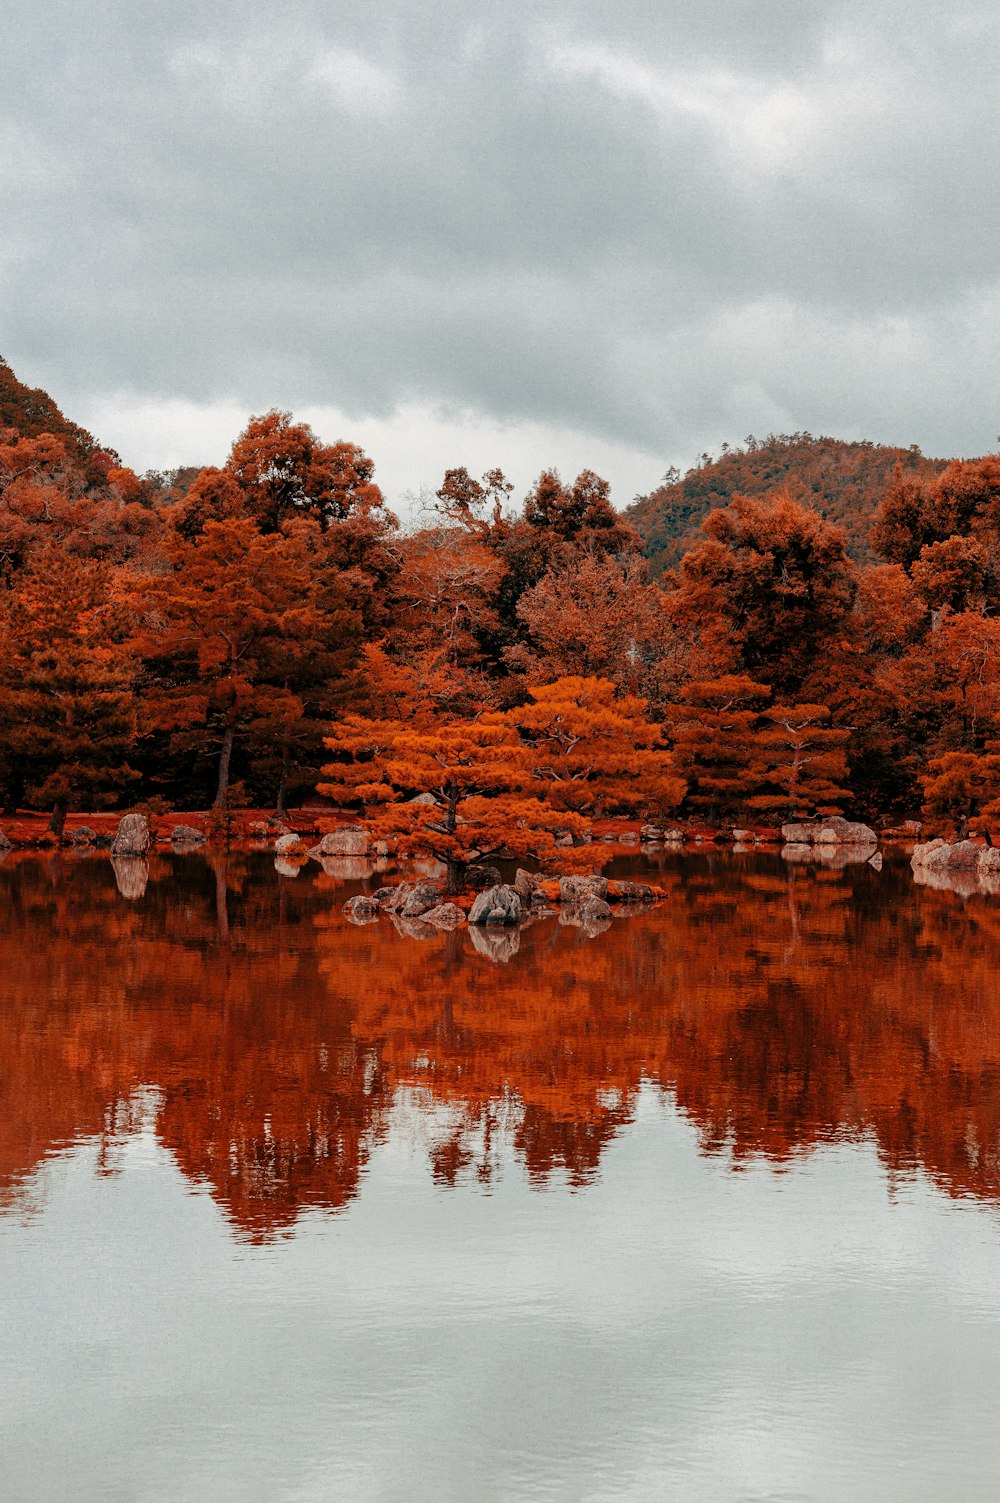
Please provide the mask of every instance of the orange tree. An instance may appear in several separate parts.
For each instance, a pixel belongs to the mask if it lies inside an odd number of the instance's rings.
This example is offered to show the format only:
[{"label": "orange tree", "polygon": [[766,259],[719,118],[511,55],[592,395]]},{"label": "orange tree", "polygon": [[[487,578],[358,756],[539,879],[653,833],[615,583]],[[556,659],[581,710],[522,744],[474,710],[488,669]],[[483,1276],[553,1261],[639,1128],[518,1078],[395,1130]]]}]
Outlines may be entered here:
[{"label": "orange tree", "polygon": [[959,840],[965,838],[971,826],[976,829],[987,829],[1000,815],[1000,743],[992,743],[982,752],[948,752],[931,760],[920,781],[924,797],[923,812],[928,815],[948,818],[954,822]]},{"label": "orange tree", "polygon": [[581,812],[617,812],[662,814],[678,805],[684,793],[684,780],[677,775],[671,753],[662,742],[660,728],[646,718],[646,701],[634,695],[617,696],[614,684],[608,678],[564,676],[552,683],[528,689],[530,703],[505,712],[503,719],[516,729],[526,748],[534,780],[544,787],[546,800],[557,808]]},{"label": "orange tree", "polygon": [[747,807],[786,816],[839,813],[850,793],[844,786],[848,772],[845,748],[850,732],[830,725],[830,709],[822,704],[775,705],[766,710],[756,739],[767,766],[762,773],[768,789],[747,799]]},{"label": "orange tree", "polygon": [[37,552],[15,591],[6,592],[0,616],[0,745],[8,806],[25,797],[33,806],[52,808],[52,829],[61,836],[67,810],[113,806],[137,774],[129,764],[135,737],[132,695],[133,663],[128,643],[127,618],[112,589],[107,566],[69,556],[49,545]]},{"label": "orange tree", "polygon": [[578,838],[587,832],[587,821],[577,814],[563,812],[532,793],[531,761],[514,727],[495,714],[472,721],[433,723],[421,718],[372,720],[351,714],[336,726],[325,743],[337,759],[324,768],[325,780],[318,791],[341,802],[361,801],[367,808],[367,822],[376,836],[399,836],[401,849],[409,854],[432,857],[446,865],[448,891],[461,891],[470,865],[506,850],[548,861],[557,847],[557,835],[565,831]]},{"label": "orange tree", "polygon": [[248,517],[211,520],[190,540],[174,530],[163,541],[167,572],[137,580],[133,595],[141,622],[139,640],[145,658],[144,711],[148,731],[167,731],[172,754],[191,752],[216,761],[216,804],[222,804],[229,786],[234,748],[267,745],[281,762],[281,788],[287,784],[290,765],[307,753],[313,725],[329,719],[338,690],[357,655],[359,622],[344,600],[344,587],[321,567],[323,555],[316,547],[317,523],[305,521],[286,523],[283,530],[263,535]]},{"label": "orange tree", "polygon": [[688,684],[683,701],[672,709],[669,719],[678,769],[688,782],[685,804],[690,810],[715,821],[731,817],[752,802],[764,787],[769,763],[758,734],[761,711],[769,695],[769,688],[740,673]]}]

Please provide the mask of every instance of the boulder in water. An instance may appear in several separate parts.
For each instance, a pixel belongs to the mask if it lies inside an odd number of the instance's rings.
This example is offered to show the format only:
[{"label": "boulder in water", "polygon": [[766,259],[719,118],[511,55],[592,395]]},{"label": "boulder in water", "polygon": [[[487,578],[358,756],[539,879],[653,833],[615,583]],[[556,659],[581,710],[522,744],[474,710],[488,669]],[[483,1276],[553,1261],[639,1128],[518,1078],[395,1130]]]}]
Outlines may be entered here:
[{"label": "boulder in water", "polygon": [[134,812],[122,816],[112,847],[112,854],[122,856],[145,856],[150,849],[151,839],[150,827],[146,815]]},{"label": "boulder in water", "polygon": [[188,825],[177,825],[171,829],[171,842],[176,845],[199,845],[206,843],[206,834],[198,828]]},{"label": "boulder in water", "polygon": [[319,843],[309,851],[309,855],[318,859],[329,857],[356,857],[368,854],[370,847],[370,838],[368,832],[357,826],[346,826],[324,834]]},{"label": "boulder in water", "polygon": [[559,894],[561,903],[581,903],[593,895],[602,899],[606,897],[608,890],[608,879],[598,875],[590,876],[564,876],[559,879]]},{"label": "boulder in water", "polygon": [[469,925],[491,925],[512,926],[520,923],[522,915],[521,897],[512,885],[499,884],[479,894],[473,904],[469,916]]}]

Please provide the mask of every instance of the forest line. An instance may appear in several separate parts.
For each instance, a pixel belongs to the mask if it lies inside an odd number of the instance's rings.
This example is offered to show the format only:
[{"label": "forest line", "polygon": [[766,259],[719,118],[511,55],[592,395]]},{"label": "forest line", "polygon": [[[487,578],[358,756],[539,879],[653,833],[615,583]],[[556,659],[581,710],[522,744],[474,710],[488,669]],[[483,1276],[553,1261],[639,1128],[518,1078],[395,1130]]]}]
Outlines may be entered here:
[{"label": "forest line", "polygon": [[253,418],[222,466],[141,478],[66,423],[63,432],[0,430],[0,773],[5,807],[50,810],[58,832],[68,811],[134,807],[286,806],[316,791],[372,810],[375,825],[399,828],[402,807],[411,833],[430,841],[429,828],[494,849],[513,823],[544,848],[597,814],[766,823],[840,810],[876,822],[921,814],[974,830],[1000,815],[1000,457],[954,461],[935,471],[897,471],[877,506],[869,563],[852,557],[844,530],[785,492],[736,497],[705,515],[697,540],[660,580],[651,580],[637,532],[612,506],[607,483],[588,470],[569,483],[545,471],[518,507],[503,473],[447,470],[429,511],[405,529],[384,503],[371,458],[350,442],[327,444],[285,412]]}]

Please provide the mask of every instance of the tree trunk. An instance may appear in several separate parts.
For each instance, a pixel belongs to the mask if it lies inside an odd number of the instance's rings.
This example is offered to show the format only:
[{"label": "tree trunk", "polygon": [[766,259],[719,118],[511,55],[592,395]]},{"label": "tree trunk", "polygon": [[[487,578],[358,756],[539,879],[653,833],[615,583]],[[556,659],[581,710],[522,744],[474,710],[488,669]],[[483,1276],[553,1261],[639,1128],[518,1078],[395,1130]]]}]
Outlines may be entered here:
[{"label": "tree trunk", "polygon": [[282,762],[275,811],[278,818],[284,819],[286,815],[286,809],[287,789],[291,758],[289,742],[286,738],[282,750]]},{"label": "tree trunk", "polygon": [[217,794],[215,800],[215,807],[222,807],[229,786],[231,761],[235,731],[235,727],[231,723],[226,729],[223,739],[219,762]]},{"label": "tree trunk", "polygon": [[446,892],[450,895],[460,894],[464,888],[468,863],[464,860],[452,859],[446,859]]},{"label": "tree trunk", "polygon": [[67,812],[66,800],[59,799],[55,802],[49,824],[49,829],[61,844],[62,842]]}]

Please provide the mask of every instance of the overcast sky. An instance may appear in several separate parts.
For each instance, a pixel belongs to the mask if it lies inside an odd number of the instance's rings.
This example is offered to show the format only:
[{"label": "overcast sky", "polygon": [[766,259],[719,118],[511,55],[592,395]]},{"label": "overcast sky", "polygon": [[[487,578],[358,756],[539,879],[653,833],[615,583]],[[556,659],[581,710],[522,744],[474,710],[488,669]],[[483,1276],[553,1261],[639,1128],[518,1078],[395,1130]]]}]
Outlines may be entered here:
[{"label": "overcast sky", "polygon": [[794,429],[912,444],[938,454],[985,452],[1000,434],[1000,8],[983,0],[397,0],[287,0],[268,6],[230,0],[6,0],[0,114],[0,354],[138,467],[220,461],[249,413],[280,405],[308,417],[325,438],[350,437],[370,448],[389,498],[439,482],[445,465],[504,466],[523,489],[544,464],[604,472],[620,504],[724,441]]}]

